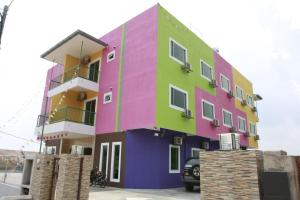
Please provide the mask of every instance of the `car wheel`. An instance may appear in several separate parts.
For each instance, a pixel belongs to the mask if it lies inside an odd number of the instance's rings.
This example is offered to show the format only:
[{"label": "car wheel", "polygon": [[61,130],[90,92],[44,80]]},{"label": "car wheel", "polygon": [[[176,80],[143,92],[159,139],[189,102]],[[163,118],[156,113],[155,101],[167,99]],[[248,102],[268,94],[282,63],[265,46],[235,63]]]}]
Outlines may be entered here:
[{"label": "car wheel", "polygon": [[191,170],[192,174],[193,177],[197,179],[201,178],[200,177],[200,166],[198,165],[194,165]]},{"label": "car wheel", "polygon": [[185,187],[186,191],[192,191],[193,190],[193,186],[189,184],[185,184]]}]

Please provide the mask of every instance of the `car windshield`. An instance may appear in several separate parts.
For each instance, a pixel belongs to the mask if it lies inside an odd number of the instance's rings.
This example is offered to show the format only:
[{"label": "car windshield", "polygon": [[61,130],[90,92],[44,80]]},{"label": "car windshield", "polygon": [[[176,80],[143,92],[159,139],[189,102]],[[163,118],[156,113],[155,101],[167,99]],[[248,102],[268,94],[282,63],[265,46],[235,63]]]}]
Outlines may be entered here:
[{"label": "car windshield", "polygon": [[199,159],[197,158],[189,158],[186,163],[187,164],[192,164],[190,165],[199,164]]}]

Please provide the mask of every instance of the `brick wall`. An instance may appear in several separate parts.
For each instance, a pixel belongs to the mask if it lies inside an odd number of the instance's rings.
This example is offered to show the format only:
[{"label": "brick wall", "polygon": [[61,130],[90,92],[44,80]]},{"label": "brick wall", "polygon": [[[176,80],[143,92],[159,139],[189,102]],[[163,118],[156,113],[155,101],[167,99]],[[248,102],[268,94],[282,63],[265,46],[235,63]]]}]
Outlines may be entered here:
[{"label": "brick wall", "polygon": [[206,151],[201,153],[200,160],[201,178],[200,176],[201,194],[201,200],[214,200],[218,199],[223,200],[260,200],[259,187],[259,182],[258,167],[257,160],[259,156],[259,151]]},{"label": "brick wall", "polygon": [[299,190],[300,192],[300,156],[296,156],[298,157],[295,157],[297,168],[298,172],[298,176]]},{"label": "brick wall", "polygon": [[59,164],[60,165],[57,183],[55,194],[55,200],[72,200],[77,199],[78,190],[78,186],[80,166],[80,161],[82,157],[83,159],[82,176],[81,181],[80,200],[88,200],[89,194],[89,190],[90,172],[92,168],[92,156],[78,156],[67,154],[61,154]]},{"label": "brick wall", "polygon": [[31,182],[30,193],[32,196],[33,200],[48,200],[50,195],[51,186],[52,174],[53,169],[54,155],[37,155],[33,167],[33,172]]}]

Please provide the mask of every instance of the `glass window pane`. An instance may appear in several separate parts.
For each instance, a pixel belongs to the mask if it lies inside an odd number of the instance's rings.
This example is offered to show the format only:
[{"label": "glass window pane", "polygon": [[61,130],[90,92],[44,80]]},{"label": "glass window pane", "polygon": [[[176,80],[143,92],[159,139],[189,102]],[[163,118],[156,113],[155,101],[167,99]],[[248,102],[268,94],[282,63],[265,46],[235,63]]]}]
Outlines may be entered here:
[{"label": "glass window pane", "polygon": [[223,76],[221,76],[221,84],[222,88],[228,91],[229,91],[229,80]]},{"label": "glass window pane", "polygon": [[250,133],[256,134],[256,125],[251,123],[250,124]]},{"label": "glass window pane", "polygon": [[225,111],[223,111],[224,124],[230,126],[232,126],[232,123],[231,114]]},{"label": "glass window pane", "polygon": [[243,91],[240,89],[242,88],[236,87],[236,94],[238,98],[243,99]]},{"label": "glass window pane", "polygon": [[113,172],[113,178],[115,179],[119,179],[119,166],[120,162],[119,164],[120,149],[120,145],[116,145],[114,146],[115,150],[114,153]]},{"label": "glass window pane", "polygon": [[198,153],[200,153],[199,150],[194,150],[196,149],[192,150],[192,157],[199,157],[200,154]]},{"label": "glass window pane", "polygon": [[107,153],[108,153],[107,149],[108,151],[107,146],[106,144],[104,147],[103,145],[102,152],[103,150],[102,155],[102,162],[101,160],[102,165],[100,169],[103,173],[106,173],[107,159]]},{"label": "glass window pane", "polygon": [[203,62],[201,62],[201,69],[202,75],[211,80],[212,78],[212,71],[211,67],[210,67],[206,64]]},{"label": "glass window pane", "polygon": [[203,115],[208,118],[210,119],[214,119],[214,107],[211,105],[205,102],[203,102]]},{"label": "glass window pane", "polygon": [[171,147],[171,170],[178,170],[179,168],[179,162],[178,157],[179,153],[179,149],[174,147]]},{"label": "glass window pane", "polygon": [[246,123],[244,119],[240,118],[238,118],[239,125],[238,123],[239,127],[239,130],[245,131],[246,129],[246,124],[244,123]]},{"label": "glass window pane", "polygon": [[184,63],[186,62],[186,50],[181,47],[175,43],[176,42],[171,41],[171,55],[177,59]]},{"label": "glass window pane", "polygon": [[171,88],[171,104],[178,107],[185,109],[187,107],[186,104],[186,94],[173,88]]}]

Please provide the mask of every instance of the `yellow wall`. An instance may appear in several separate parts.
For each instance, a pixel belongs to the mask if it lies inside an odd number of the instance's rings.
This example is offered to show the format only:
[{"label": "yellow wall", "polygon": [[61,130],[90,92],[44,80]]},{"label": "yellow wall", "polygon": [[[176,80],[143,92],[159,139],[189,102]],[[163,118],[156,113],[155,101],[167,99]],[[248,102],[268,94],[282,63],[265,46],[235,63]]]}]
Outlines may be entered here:
[{"label": "yellow wall", "polygon": [[[234,89],[237,84],[243,91],[243,99],[247,99],[247,94],[253,97],[253,90],[252,83],[247,79],[238,71],[234,68],[231,69],[233,69],[233,73]],[[254,113],[248,105],[243,106],[240,100],[236,98],[235,100],[235,104],[236,108],[237,108],[243,112],[245,112],[247,117],[247,122],[248,130],[250,130],[250,127],[249,122],[255,123],[255,125],[258,121],[258,118],[255,112]],[[252,135],[250,138],[249,136],[249,147],[253,148],[257,148],[258,147],[258,143],[254,138]],[[236,92],[235,95],[236,97]]]},{"label": "yellow wall", "polygon": [[[50,101],[50,113],[55,113],[53,116],[55,116],[49,121],[59,121],[63,119],[65,119],[65,112],[61,110],[62,108],[69,107],[76,108],[82,110],[84,109],[84,102],[82,101],[78,101],[77,98],[79,92],[77,91],[72,91],[70,90],[52,97]],[[74,57],[70,55],[66,55],[65,58],[64,72],[68,72],[69,70],[73,68],[80,63],[80,59]],[[80,121],[82,118],[82,111],[81,111],[74,109],[70,109],[68,113],[68,118],[70,118],[76,121]],[[103,50],[99,50],[101,51],[96,52],[93,54],[89,55],[92,61],[96,60],[101,58]],[[88,72],[88,65],[83,65],[85,66],[81,66],[80,75],[84,77],[87,76]],[[87,96],[87,99],[91,99],[97,97],[97,93],[91,91],[87,91],[89,92],[86,92]],[[65,98],[62,98],[63,95],[65,95]],[[58,110],[55,112],[53,111],[56,109]],[[72,75],[73,71],[72,73],[71,71],[71,77]],[[70,76],[69,73],[68,76]],[[63,101],[60,100],[63,99]],[[58,103],[61,102],[60,104]]]}]

